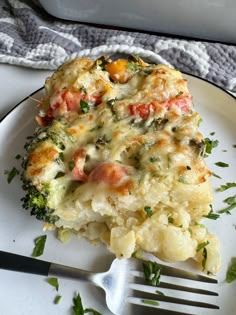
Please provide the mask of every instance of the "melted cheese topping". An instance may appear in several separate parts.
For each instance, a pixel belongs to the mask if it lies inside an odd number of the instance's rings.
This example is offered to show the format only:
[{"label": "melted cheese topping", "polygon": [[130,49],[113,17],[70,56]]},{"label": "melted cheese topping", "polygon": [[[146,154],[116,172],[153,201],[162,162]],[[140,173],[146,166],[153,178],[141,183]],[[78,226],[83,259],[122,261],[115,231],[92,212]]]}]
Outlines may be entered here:
[{"label": "melted cheese topping", "polygon": [[[46,128],[46,136],[30,151],[25,177],[37,187],[43,184],[49,185],[48,205],[59,218],[54,226],[73,230],[91,240],[101,240],[119,257],[130,257],[135,250],[142,249],[152,253],[166,260],[179,261],[194,257],[201,263],[202,258],[196,252],[198,244],[208,240],[208,232],[201,226],[205,238],[199,239],[191,230],[202,217],[209,213],[212,196],[209,178],[211,174],[204,161],[203,154],[204,139],[198,129],[200,118],[198,113],[193,110],[192,98],[187,87],[187,83],[180,72],[163,65],[150,66],[145,64],[139,65],[134,71],[124,70],[124,61],[122,65],[122,75],[113,73],[116,66],[110,62],[105,70],[98,63],[88,59],[77,59],[64,64],[45,82],[46,94],[42,107],[45,113],[43,119],[51,124]],[[219,255],[215,260],[208,271],[215,272],[219,266]],[[218,248],[215,239],[208,246]],[[64,174],[57,178],[59,172]],[[219,249],[211,250],[218,253]]]}]

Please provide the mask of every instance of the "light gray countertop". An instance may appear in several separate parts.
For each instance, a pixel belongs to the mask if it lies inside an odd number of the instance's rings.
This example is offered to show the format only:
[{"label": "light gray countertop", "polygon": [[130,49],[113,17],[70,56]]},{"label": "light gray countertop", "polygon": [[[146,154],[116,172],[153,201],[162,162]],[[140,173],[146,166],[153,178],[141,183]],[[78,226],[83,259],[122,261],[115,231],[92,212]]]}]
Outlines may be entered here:
[{"label": "light gray countertop", "polygon": [[53,71],[35,69],[17,66],[6,64],[0,64],[0,96],[1,94],[0,103],[0,120],[18,103],[33,92],[43,86],[45,80]]}]

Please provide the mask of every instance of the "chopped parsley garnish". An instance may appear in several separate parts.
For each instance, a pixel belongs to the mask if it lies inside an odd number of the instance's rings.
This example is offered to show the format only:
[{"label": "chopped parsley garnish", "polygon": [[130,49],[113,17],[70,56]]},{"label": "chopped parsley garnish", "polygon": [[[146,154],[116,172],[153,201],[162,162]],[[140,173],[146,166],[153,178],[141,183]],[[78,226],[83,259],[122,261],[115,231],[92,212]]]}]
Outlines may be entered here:
[{"label": "chopped parsley garnish", "polygon": [[143,298],[142,303],[155,306],[159,306],[160,304],[158,301],[146,299],[144,299]]},{"label": "chopped parsley garnish", "polygon": [[81,99],[80,102],[80,106],[81,110],[83,113],[87,113],[89,110],[89,104],[85,101]]},{"label": "chopped parsley garnish", "polygon": [[14,178],[15,176],[19,175],[19,171],[15,168],[17,167],[13,167],[10,171],[6,171],[3,173],[7,175],[7,180],[8,184],[10,184]]},{"label": "chopped parsley garnish", "polygon": [[102,128],[103,127],[103,123],[102,125],[98,125],[94,127],[89,130],[91,132],[96,131]]},{"label": "chopped parsley garnish", "polygon": [[75,141],[75,139],[73,135],[66,129],[64,129],[64,131],[66,135],[70,140],[73,144]]},{"label": "chopped parsley garnish", "polygon": [[48,278],[47,281],[50,285],[54,287],[56,290],[57,292],[59,289],[59,283],[57,278],[53,277],[52,278]]},{"label": "chopped parsley garnish", "polygon": [[61,295],[57,295],[54,300],[54,304],[59,304],[60,301],[62,297]]},{"label": "chopped parsley garnish", "polygon": [[174,223],[174,219],[172,217],[168,217],[168,223],[173,224]]},{"label": "chopped parsley garnish", "polygon": [[114,109],[114,105],[117,100],[117,98],[113,98],[115,99],[111,99],[107,101],[107,104],[110,108],[111,112],[114,117],[115,122],[116,121],[119,121],[119,117],[118,112]]},{"label": "chopped parsley garnish", "polygon": [[215,132],[211,132],[210,134],[211,136],[215,135]]},{"label": "chopped parsley garnish", "polygon": [[229,283],[230,283],[236,280],[236,257],[233,257],[230,265],[227,271],[226,276],[226,282]]},{"label": "chopped parsley garnish", "polygon": [[[149,127],[150,128],[154,131],[156,131],[163,130],[166,125],[169,121],[167,118],[154,118]],[[172,130],[174,133],[176,130],[174,131],[173,129],[177,127],[173,127]]]},{"label": "chopped parsley garnish", "polygon": [[144,210],[147,214],[148,217],[150,218],[153,214],[153,212],[150,206],[146,206],[145,205]]},{"label": "chopped parsley garnish", "polygon": [[69,161],[68,166],[69,166],[69,170],[72,171],[74,169],[75,165],[75,164],[74,160],[70,160],[72,161]]},{"label": "chopped parsley garnish", "polygon": [[216,191],[221,192],[229,189],[233,187],[236,187],[236,183],[233,182],[229,183],[231,182],[224,184],[226,185],[221,185],[220,187],[216,189]]},{"label": "chopped parsley garnish", "polygon": [[15,157],[16,160],[19,160],[21,157],[20,153],[19,155],[18,153]]},{"label": "chopped parsley garnish", "polygon": [[87,313],[90,313],[94,315],[102,315],[102,314],[95,310],[90,308],[86,309],[84,309],[81,298],[79,292],[73,299],[73,315],[83,315]]},{"label": "chopped parsley garnish", "polygon": [[176,98],[177,98],[183,94],[185,92],[181,91],[177,93],[175,97]]},{"label": "chopped parsley garnish", "polygon": [[34,257],[38,257],[42,255],[44,251],[45,246],[47,237],[47,235],[43,235],[38,237],[34,240],[35,246],[33,250],[32,256]]},{"label": "chopped parsley garnish", "polygon": [[224,202],[228,204],[228,207],[224,208],[220,210],[219,209],[219,213],[224,213],[231,214],[230,211],[236,207],[236,195],[229,197],[224,200]]},{"label": "chopped parsley garnish", "polygon": [[143,264],[143,269],[145,280],[148,284],[154,286],[158,286],[160,283],[161,268],[160,267],[156,262],[148,261],[144,263]]},{"label": "chopped parsley garnish", "polygon": [[236,144],[235,144],[231,146],[234,148],[236,148]]},{"label": "chopped parsley garnish", "polygon": [[207,156],[212,153],[212,150],[216,147],[218,146],[219,142],[218,140],[214,140],[207,138],[204,139],[205,149],[205,155]]},{"label": "chopped parsley garnish", "polygon": [[181,175],[182,176],[179,176],[178,180],[179,182],[184,184],[188,184],[188,183],[185,177]]},{"label": "chopped parsley garnish", "polygon": [[105,56],[102,56],[95,61],[95,65],[101,69],[101,70],[105,70],[106,65],[110,63],[109,62]]},{"label": "chopped parsley garnish", "polygon": [[212,171],[212,176],[216,177],[217,178],[222,179],[222,177],[213,172]]},{"label": "chopped parsley garnish", "polygon": [[197,126],[199,127],[203,121],[204,120],[200,117],[197,122]]},{"label": "chopped parsley garnish", "polygon": [[127,70],[133,72],[135,72],[139,70],[141,66],[131,61],[132,62],[128,62],[127,65]]},{"label": "chopped parsley garnish", "polygon": [[222,162],[217,162],[214,164],[220,167],[229,167],[229,164]]},{"label": "chopped parsley garnish", "polygon": [[202,250],[202,255],[203,257],[202,261],[202,265],[203,271],[205,270],[207,258],[207,251],[206,247],[209,243],[209,241],[205,241],[207,242],[200,243],[198,246],[196,251],[198,252]]},{"label": "chopped parsley garnish", "polygon": [[60,152],[59,154],[59,158],[60,158],[63,163],[65,159],[64,160],[64,156],[63,152]]},{"label": "chopped parsley garnish", "polygon": [[208,214],[203,216],[204,217],[209,219],[216,220],[220,217],[220,215],[216,213],[211,209],[209,213]]},{"label": "chopped parsley garnish", "polygon": [[150,162],[153,163],[159,161],[160,161],[160,157],[151,156],[149,159]]},{"label": "chopped parsley garnish", "polygon": [[209,243],[209,241],[205,241],[207,242],[200,243],[197,247],[196,251],[198,252],[206,247]]}]

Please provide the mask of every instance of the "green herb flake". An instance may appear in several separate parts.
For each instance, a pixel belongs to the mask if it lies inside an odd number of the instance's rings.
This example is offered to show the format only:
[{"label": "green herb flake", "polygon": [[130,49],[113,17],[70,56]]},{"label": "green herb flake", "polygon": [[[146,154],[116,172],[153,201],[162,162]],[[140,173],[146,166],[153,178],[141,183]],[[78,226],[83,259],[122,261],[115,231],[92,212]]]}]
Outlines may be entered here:
[{"label": "green herb flake", "polygon": [[152,163],[159,161],[160,161],[160,157],[152,156],[149,158],[149,161]]},{"label": "green herb flake", "polygon": [[232,147],[235,148],[236,148],[236,144],[233,144]]},{"label": "green herb flake", "polygon": [[69,161],[68,166],[70,171],[72,171],[74,169],[75,165],[75,164],[74,160],[70,160],[72,161]]},{"label": "green herb flake", "polygon": [[184,94],[184,92],[183,91],[179,91],[176,95],[175,98],[177,98]]},{"label": "green herb flake", "polygon": [[65,173],[61,171],[60,171],[56,174],[55,179],[57,179],[61,177],[65,176]]},{"label": "green herb flake", "polygon": [[59,154],[59,158],[60,158],[63,163],[65,159],[64,156],[63,152],[60,152]]},{"label": "green herb flake", "polygon": [[102,69],[100,70],[105,70],[107,64],[109,64],[109,60],[104,56],[102,56],[96,60],[95,63],[96,67]]},{"label": "green herb flake", "polygon": [[102,314],[95,310],[91,308],[84,309],[83,306],[81,298],[79,292],[73,299],[73,315],[83,315],[87,313],[89,313],[95,315],[102,315]]},{"label": "green herb flake", "polygon": [[202,224],[198,222],[195,222],[194,225],[197,226],[202,227],[200,228],[204,228],[206,227]]},{"label": "green herb flake", "polygon": [[219,142],[218,140],[214,140],[207,138],[204,139],[205,149],[205,155],[207,156],[212,153],[212,150],[218,146]]},{"label": "green herb flake", "polygon": [[236,195],[229,197],[224,200],[224,202],[228,204],[228,207],[224,208],[220,210],[219,209],[219,213],[222,213],[220,214],[224,213],[231,214],[230,211],[235,208],[236,208]]},{"label": "green herb flake", "polygon": [[50,285],[54,287],[56,290],[57,292],[59,289],[59,283],[57,278],[53,277],[52,278],[48,278],[47,281]]},{"label": "green herb flake", "polygon": [[33,250],[32,256],[34,257],[38,257],[42,255],[44,251],[45,246],[47,237],[47,235],[43,235],[38,237],[34,240],[35,246]]},{"label": "green herb flake", "polygon": [[210,134],[211,136],[215,135],[215,132],[211,132]]},{"label": "green herb flake", "polygon": [[76,315],[84,315],[84,309],[83,307],[81,298],[79,293],[78,292],[77,297],[76,295],[73,299],[73,314]]},{"label": "green herb flake", "polygon": [[198,252],[205,248],[209,243],[209,241],[208,241],[198,244],[196,251]]},{"label": "green herb flake", "polygon": [[143,299],[142,302],[142,303],[155,306],[159,306],[161,304],[157,301],[147,299]]},{"label": "green herb flake", "polygon": [[155,290],[155,293],[159,295],[165,296],[166,295],[162,292],[158,290]]},{"label": "green herb flake", "polygon": [[143,264],[143,269],[145,281],[150,285],[153,286],[158,286],[160,283],[161,268],[160,267],[156,262],[148,261],[144,263]]},{"label": "green herb flake", "polygon": [[83,113],[87,113],[89,110],[89,104],[85,101],[81,99],[80,102],[80,106],[81,110]]},{"label": "green herb flake", "polygon": [[16,160],[19,160],[21,157],[20,153],[19,155],[18,153],[15,157]]},{"label": "green herb flake", "polygon": [[233,187],[236,187],[236,183],[232,182],[228,182],[230,183],[226,183],[225,185],[221,185],[220,187],[216,189],[216,191],[221,192],[229,189]]},{"label": "green herb flake", "polygon": [[62,296],[61,295],[57,295],[54,300],[54,304],[59,304],[61,300]]},{"label": "green herb flake", "polygon": [[173,224],[174,223],[174,219],[172,217],[168,217],[168,223]]},{"label": "green herb flake", "polygon": [[14,178],[15,176],[19,175],[19,171],[15,168],[17,167],[13,167],[10,171],[5,171],[4,174],[7,175],[7,180],[8,184],[10,184]]},{"label": "green herb flake", "polygon": [[217,162],[214,164],[220,167],[229,167],[229,164],[222,162]]},{"label": "green herb flake", "polygon": [[144,210],[147,214],[147,215],[150,219],[153,214],[153,212],[150,206],[146,206],[145,205]]},{"label": "green herb flake", "polygon": [[222,177],[213,172],[212,171],[212,176],[216,177],[217,178],[222,179]]},{"label": "green herb flake", "polygon": [[197,127],[199,127],[203,121],[204,120],[200,117],[197,122]]},{"label": "green herb flake", "polygon": [[178,181],[181,183],[185,184],[189,184],[188,183],[185,177],[185,176],[181,175],[181,177],[180,175]]},{"label": "green herb flake", "polygon": [[128,62],[127,65],[127,70],[131,72],[135,72],[139,70],[141,66],[131,61],[132,62]]},{"label": "green herb flake", "polygon": [[231,261],[231,263],[226,273],[226,282],[229,283],[230,283],[236,280],[236,257],[233,257]]},{"label": "green herb flake", "polygon": [[216,213],[211,209],[209,213],[207,215],[203,215],[204,218],[207,218],[213,220],[217,220],[220,216],[220,215]]},{"label": "green herb flake", "polygon": [[103,123],[102,125],[98,125],[94,127],[89,130],[91,132],[96,131],[102,128],[103,127]]},{"label": "green herb flake", "polygon": [[66,135],[73,144],[75,141],[75,139],[73,135],[66,129],[64,129],[64,131]]},{"label": "green herb flake", "polygon": [[202,265],[203,270],[204,272],[206,265],[207,257],[208,253],[207,255],[207,250],[205,246],[203,249],[203,253],[202,256],[203,254]]}]

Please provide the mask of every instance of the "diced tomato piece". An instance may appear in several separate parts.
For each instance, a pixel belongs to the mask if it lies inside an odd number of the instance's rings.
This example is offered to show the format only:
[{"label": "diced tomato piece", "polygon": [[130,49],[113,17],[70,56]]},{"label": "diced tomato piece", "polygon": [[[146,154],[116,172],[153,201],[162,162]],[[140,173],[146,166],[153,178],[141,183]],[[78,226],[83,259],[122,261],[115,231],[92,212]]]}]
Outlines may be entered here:
[{"label": "diced tomato piece", "polygon": [[110,185],[119,185],[122,181],[127,175],[127,170],[125,166],[118,164],[120,163],[108,162],[104,162],[99,165],[94,169],[92,171],[89,175],[89,181],[96,182],[103,182]]},{"label": "diced tomato piece", "polygon": [[189,113],[191,111],[192,105],[192,97],[190,96],[185,96],[181,97],[182,96],[174,98],[173,98],[169,100],[166,102],[166,106],[168,110],[175,106],[179,107],[183,112]]},{"label": "diced tomato piece", "polygon": [[78,110],[76,109],[79,107],[81,96],[79,92],[75,92],[67,91],[62,97],[65,102],[66,102],[67,110],[68,111]]},{"label": "diced tomato piece", "polygon": [[81,149],[77,150],[73,157],[72,161],[74,162],[74,167],[71,172],[72,176],[73,179],[76,180],[82,181],[86,181],[88,178],[87,174],[85,173],[83,169],[84,167],[86,155],[86,150],[83,148],[79,148]]},{"label": "diced tomato piece", "polygon": [[143,119],[147,119],[149,116],[151,112],[151,111],[155,111],[156,107],[153,103],[145,104],[136,103],[129,105],[130,116],[131,115],[138,115]]},{"label": "diced tomato piece", "polygon": [[72,176],[72,177],[74,180],[83,181],[87,181],[88,177],[84,172],[84,171],[80,169],[75,166],[71,172]]},{"label": "diced tomato piece", "polygon": [[[102,101],[102,97],[98,95],[97,96],[95,95],[87,95],[86,93],[87,97],[87,101],[91,102],[97,105],[98,103],[99,105]],[[86,99],[85,100],[86,102]]]}]

